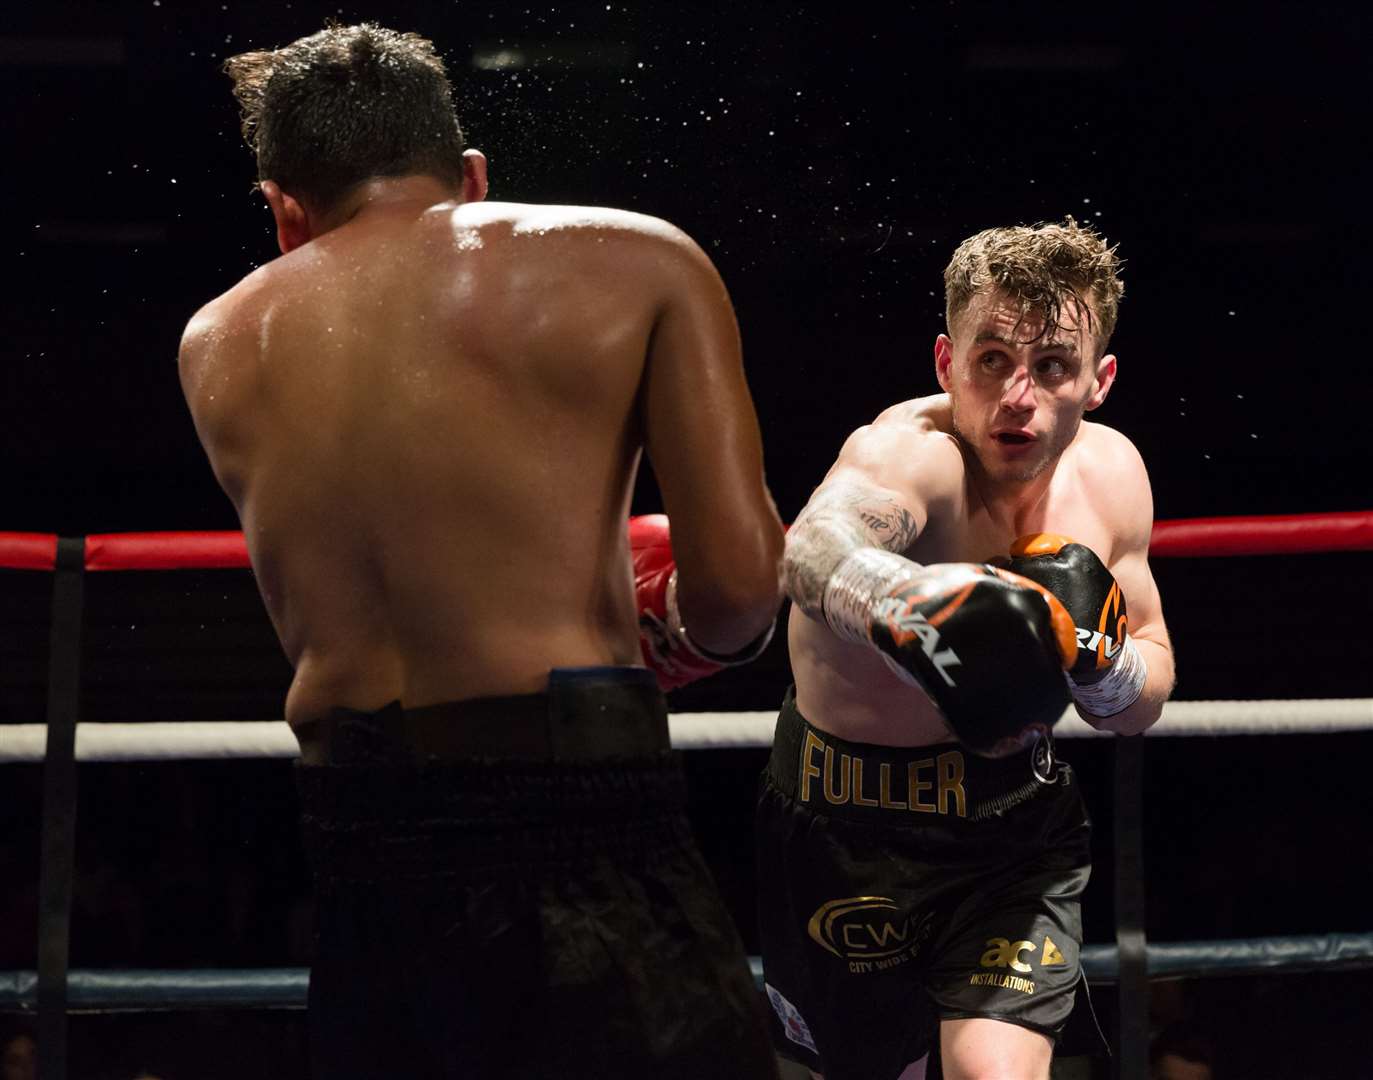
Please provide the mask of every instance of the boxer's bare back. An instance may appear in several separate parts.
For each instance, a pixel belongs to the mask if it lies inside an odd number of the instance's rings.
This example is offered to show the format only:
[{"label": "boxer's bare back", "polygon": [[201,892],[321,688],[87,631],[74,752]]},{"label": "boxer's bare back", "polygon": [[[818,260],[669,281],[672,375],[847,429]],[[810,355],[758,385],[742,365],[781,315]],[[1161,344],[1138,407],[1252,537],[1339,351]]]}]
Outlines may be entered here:
[{"label": "boxer's bare back", "polygon": [[737,329],[727,295],[708,259],[681,232],[656,219],[607,209],[451,201],[438,181],[423,176],[373,181],[355,196],[356,214],[254,272],[199,313],[187,328],[180,359],[183,386],[216,475],[238,509],[262,594],[296,675],[287,700],[286,719],[298,725],[340,706],[361,710],[542,690],[550,667],[640,662],[625,526],[637,464],[646,448],[673,521],[684,614],[696,610],[703,643],[723,651],[742,646],[764,627],[711,615],[713,589],[775,576],[775,512],[763,484],[760,439],[740,363]]}]

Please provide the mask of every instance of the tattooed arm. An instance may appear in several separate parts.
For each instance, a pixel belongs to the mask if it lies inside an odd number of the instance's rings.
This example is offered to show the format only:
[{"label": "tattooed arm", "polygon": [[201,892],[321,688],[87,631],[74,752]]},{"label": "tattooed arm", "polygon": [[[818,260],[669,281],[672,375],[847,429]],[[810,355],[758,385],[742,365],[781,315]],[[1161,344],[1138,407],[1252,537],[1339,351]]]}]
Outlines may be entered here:
[{"label": "tattooed arm", "polygon": [[938,514],[962,488],[963,461],[953,441],[927,426],[893,419],[861,428],[849,437],[836,462],[792,526],[787,537],[784,562],[784,583],[789,597],[808,615],[822,620],[821,604],[826,584],[840,561],[858,548],[869,546],[905,555],[925,528],[931,512]]},{"label": "tattooed arm", "polygon": [[844,475],[846,471],[830,476],[815,493],[790,530],[785,548],[784,583],[790,598],[812,617],[821,618],[821,601],[827,580],[844,557],[858,547],[871,546],[901,553],[913,542],[919,530],[916,516],[895,492],[866,482],[860,477]]}]

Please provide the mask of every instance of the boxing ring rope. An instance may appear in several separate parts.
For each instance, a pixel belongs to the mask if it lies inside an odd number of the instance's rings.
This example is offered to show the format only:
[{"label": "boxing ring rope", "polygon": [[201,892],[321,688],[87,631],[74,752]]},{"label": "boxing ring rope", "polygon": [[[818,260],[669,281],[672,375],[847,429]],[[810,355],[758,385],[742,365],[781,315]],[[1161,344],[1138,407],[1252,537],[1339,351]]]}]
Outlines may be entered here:
[{"label": "boxing ring rope", "polygon": [[[201,970],[157,969],[114,971],[72,969],[67,979],[69,1012],[130,1012],[252,1008],[300,1010],[306,1008],[309,968],[298,967]],[[1276,936],[1223,942],[1205,941],[1157,943],[1148,946],[1150,979],[1221,978],[1279,972],[1356,970],[1373,966],[1373,933]],[[37,1001],[37,976],[33,971],[0,972],[0,1010],[34,1012]],[[1080,954],[1084,971],[1093,983],[1112,983],[1119,977],[1115,950],[1111,945],[1084,945]],[[761,957],[749,957],[756,985],[761,992],[763,981]]]},{"label": "boxing ring rope", "polygon": [[[1289,554],[1373,550],[1373,511],[1351,511],[1314,514],[1270,515],[1163,520],[1153,524],[1150,557],[1200,557]],[[180,569],[247,569],[251,567],[241,531],[164,532],[94,534],[84,537],[84,567],[89,571]],[[58,536],[42,533],[0,532],[0,569],[56,570]]]},{"label": "boxing ring rope", "polygon": [[[193,760],[296,758],[300,751],[295,737],[285,721],[187,722],[80,722],[76,728],[75,755],[77,762],[139,762]],[[1161,720],[1144,734],[1149,738],[1239,735],[1325,734],[1373,730],[1373,699],[1337,698],[1332,699],[1172,701],[1165,705]],[[673,748],[680,750],[763,748],[771,745],[776,711],[742,711],[738,712],[686,712],[670,714],[669,727]],[[0,724],[0,763],[37,762],[44,760],[47,724]],[[1112,734],[1092,728],[1070,708],[1054,728],[1055,739],[1112,738]]]},{"label": "boxing ring rope", "polygon": [[[200,971],[89,971],[68,969],[68,939],[74,855],[77,762],[228,758],[291,758],[299,751],[285,722],[78,723],[84,573],[130,570],[250,569],[246,547],[240,532],[157,532],[64,538],[42,533],[0,533],[0,569],[54,573],[46,724],[0,724],[0,762],[44,762],[38,972],[0,972],[0,1009],[37,1012],[44,1076],[65,1080],[66,1015],[70,1012],[241,1007],[303,1008],[309,971],[296,968]],[[1116,739],[1116,855],[1117,943],[1083,946],[1083,965],[1090,979],[1119,984],[1121,1010],[1120,1075],[1141,1075],[1147,1051],[1148,979],[1373,967],[1373,933],[1257,938],[1238,941],[1146,943],[1143,936],[1141,739]],[[1151,557],[1205,557],[1373,550],[1373,511],[1179,520],[1155,523]],[[1264,701],[1170,701],[1150,737],[1348,732],[1373,729],[1373,698]],[[669,718],[673,744],[679,750],[770,746],[775,712],[677,713]],[[1105,737],[1070,712],[1054,731],[1063,738]],[[755,956],[754,973],[761,986],[761,966]]]}]

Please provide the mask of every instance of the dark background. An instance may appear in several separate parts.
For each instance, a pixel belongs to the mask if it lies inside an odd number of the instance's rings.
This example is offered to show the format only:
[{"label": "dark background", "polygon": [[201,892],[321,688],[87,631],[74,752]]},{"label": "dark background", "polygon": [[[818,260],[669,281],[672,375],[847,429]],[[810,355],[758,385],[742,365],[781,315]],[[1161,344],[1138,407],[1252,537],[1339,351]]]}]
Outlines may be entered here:
[{"label": "dark background", "polygon": [[[895,400],[935,391],[930,345],[943,326],[941,271],[958,240],[990,225],[1077,216],[1121,244],[1127,289],[1114,342],[1121,378],[1098,418],[1131,436],[1150,467],[1158,518],[1371,509],[1368,418],[1373,399],[1368,343],[1369,19],[1366,5],[694,4],[337,4],[147,1],[10,7],[0,28],[5,255],[0,529],[63,533],[237,527],[199,449],[175,379],[180,329],[199,306],[277,252],[220,62],[235,51],[282,44],[337,18],[371,18],[432,36],[449,62],[468,139],[490,157],[493,199],[617,205],[667,218],[691,233],[716,262],[735,300],[779,510],[793,519],[849,431]],[[285,762],[83,767],[75,967],[308,963],[308,907]],[[1160,940],[1369,929],[1361,874],[1371,854],[1363,770],[1373,742],[1369,735],[1150,741],[1147,852],[1150,936]],[[1373,697],[1367,555],[1156,562],[1179,656],[1180,698]],[[278,716],[287,673],[246,575],[125,575],[91,580],[87,719],[264,719]],[[1289,1042],[1340,1057],[1363,977],[1341,976],[1324,996],[1299,979],[1200,984],[1173,1007],[1211,1022],[1232,1063],[1254,1059],[1251,1030],[1217,1017],[1290,1013]],[[752,949],[749,793],[761,751],[690,757],[694,819]],[[39,770],[4,767],[0,968],[30,967]],[[0,573],[0,722],[42,719],[47,578]],[[774,708],[787,681],[785,653],[775,645],[760,663],[676,694],[673,708]],[[1107,745],[1066,744],[1082,775],[1107,860],[1111,820]],[[1098,873],[1087,898],[1088,941],[1111,940],[1110,873]],[[659,509],[650,476],[640,486],[635,511]],[[196,1041],[158,1028],[149,1046]]]},{"label": "dark background", "polygon": [[[850,430],[893,401],[935,390],[930,347],[942,324],[942,269],[957,241],[989,225],[1078,216],[1120,244],[1128,288],[1115,341],[1121,380],[1097,417],[1135,439],[1152,471],[1158,517],[1368,508],[1366,418],[1373,389],[1361,319],[1368,287],[1368,13],[1364,4],[1080,6],[947,3],[892,5],[496,3],[362,4],[142,1],[10,6],[0,38],[8,288],[4,291],[5,354],[0,453],[6,463],[6,528],[69,532],[234,526],[200,453],[176,383],[174,359],[181,329],[195,309],[276,253],[221,63],[229,53],[283,43],[320,27],[323,17],[374,18],[432,35],[450,63],[467,137],[490,156],[493,199],[611,204],[667,217],[695,237],[716,261],[736,301],[778,504],[793,517]],[[503,51],[523,57],[524,67],[477,69]]]}]

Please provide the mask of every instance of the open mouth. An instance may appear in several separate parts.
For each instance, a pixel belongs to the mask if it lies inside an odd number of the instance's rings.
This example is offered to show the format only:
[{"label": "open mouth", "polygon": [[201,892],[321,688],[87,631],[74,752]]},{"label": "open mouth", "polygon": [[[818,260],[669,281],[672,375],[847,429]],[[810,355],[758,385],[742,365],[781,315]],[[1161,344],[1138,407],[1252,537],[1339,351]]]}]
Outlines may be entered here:
[{"label": "open mouth", "polygon": [[1032,437],[1028,435],[1016,432],[1002,432],[994,434],[993,439],[1004,445],[1027,445],[1034,441]]}]

